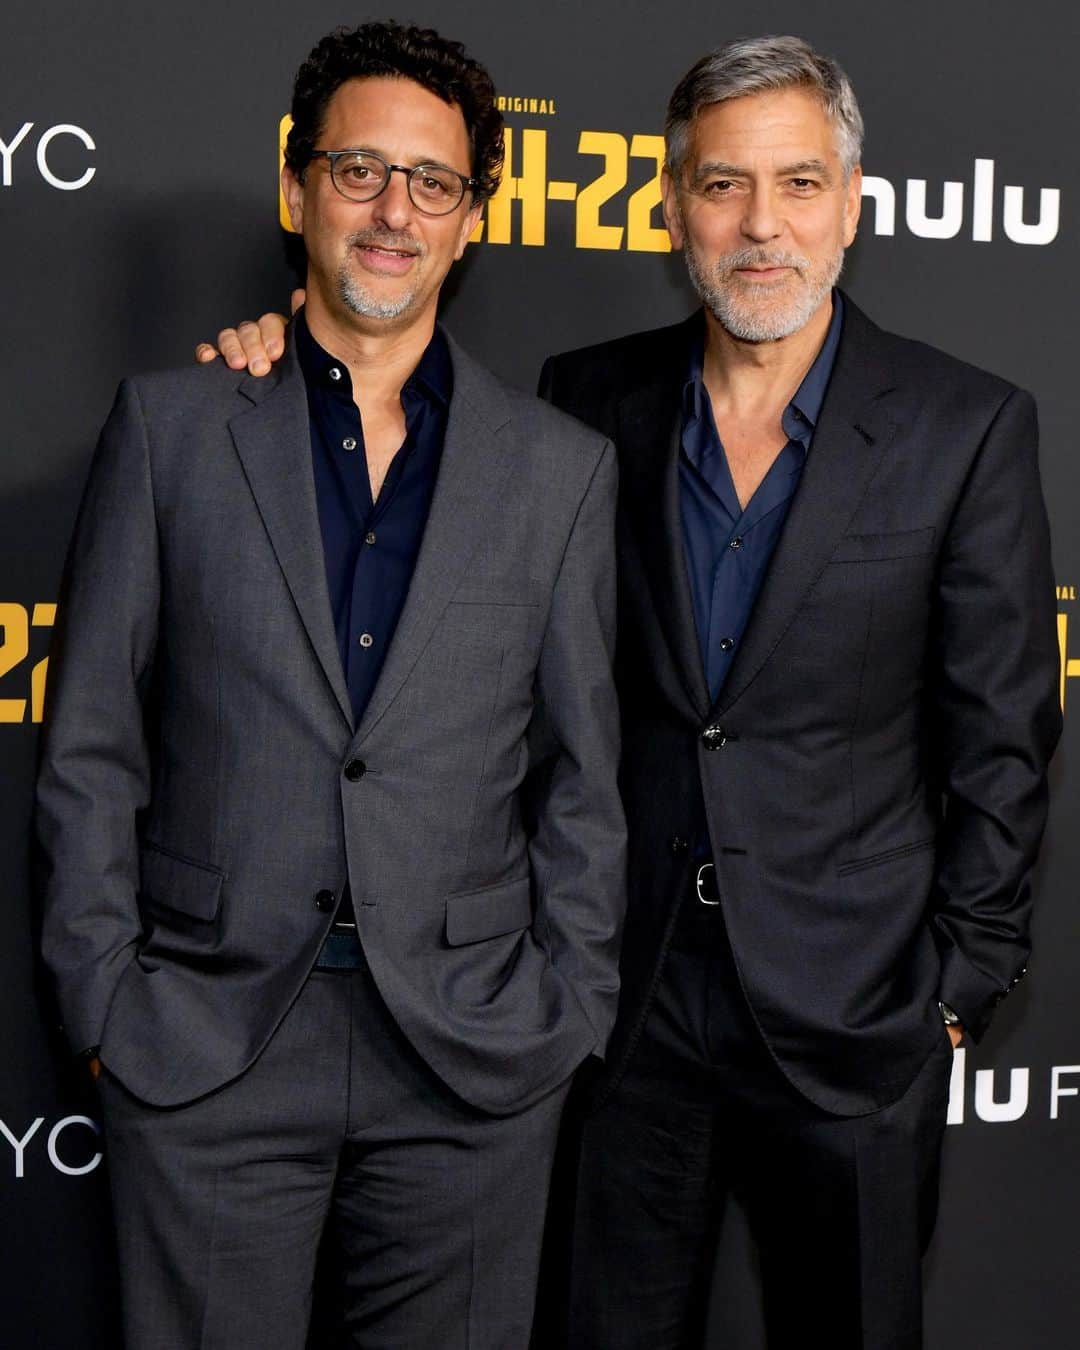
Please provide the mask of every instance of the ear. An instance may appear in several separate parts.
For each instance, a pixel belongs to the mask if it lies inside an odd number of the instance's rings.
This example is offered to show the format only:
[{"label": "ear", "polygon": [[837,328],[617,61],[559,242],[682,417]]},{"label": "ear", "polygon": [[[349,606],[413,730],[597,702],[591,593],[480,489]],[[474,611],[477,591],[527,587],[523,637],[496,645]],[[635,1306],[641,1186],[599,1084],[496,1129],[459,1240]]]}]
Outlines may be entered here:
[{"label": "ear", "polygon": [[685,239],[681,210],[678,202],[676,185],[666,165],[662,170],[661,179],[662,209],[663,218],[671,240],[672,248],[677,251],[682,248]]},{"label": "ear", "polygon": [[457,245],[454,256],[455,260],[459,260],[463,255],[469,239],[482,215],[483,205],[482,201],[476,201],[467,211],[463,213]]},{"label": "ear", "polygon": [[303,228],[303,186],[289,165],[285,164],[281,172],[281,188],[286,203],[293,228],[298,234],[302,234]]},{"label": "ear", "polygon": [[851,173],[846,189],[846,197],[844,211],[844,248],[850,246],[854,239],[861,213],[862,195],[862,171],[861,166],[856,166]]}]

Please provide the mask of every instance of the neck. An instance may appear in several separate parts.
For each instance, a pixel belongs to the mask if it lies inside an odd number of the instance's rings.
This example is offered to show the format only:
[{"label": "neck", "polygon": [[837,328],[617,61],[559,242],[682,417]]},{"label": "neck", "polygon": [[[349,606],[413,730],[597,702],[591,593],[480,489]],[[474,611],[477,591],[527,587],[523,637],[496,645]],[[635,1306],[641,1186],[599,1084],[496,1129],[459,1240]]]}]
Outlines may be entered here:
[{"label": "neck", "polygon": [[832,301],[830,295],[802,328],[784,338],[761,342],[749,342],[736,338],[724,328],[710,311],[706,310],[707,328],[704,361],[704,382],[714,403],[733,408],[785,407],[798,388],[824,342],[832,316]]},{"label": "neck", "polygon": [[382,321],[349,314],[348,318],[337,315],[309,290],[305,308],[305,317],[311,334],[324,349],[346,365],[349,371],[356,401],[379,400],[398,401],[403,387],[419,363],[433,335],[436,315],[434,306],[407,325],[392,325]]}]

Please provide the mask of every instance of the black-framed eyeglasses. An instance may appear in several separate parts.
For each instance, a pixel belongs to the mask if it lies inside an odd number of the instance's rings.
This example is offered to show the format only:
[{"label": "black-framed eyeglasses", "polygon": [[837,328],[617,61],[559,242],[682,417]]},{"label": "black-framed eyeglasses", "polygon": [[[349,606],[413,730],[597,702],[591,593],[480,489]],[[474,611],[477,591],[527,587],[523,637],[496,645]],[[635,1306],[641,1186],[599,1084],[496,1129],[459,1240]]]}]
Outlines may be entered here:
[{"label": "black-framed eyeglasses", "polygon": [[389,163],[378,154],[367,150],[313,150],[311,156],[328,159],[333,184],[339,193],[351,201],[362,202],[373,200],[387,189],[394,171],[405,174],[409,197],[415,207],[425,214],[442,215],[452,212],[462,201],[467,189],[476,189],[478,181],[441,164],[423,163],[411,167]]}]

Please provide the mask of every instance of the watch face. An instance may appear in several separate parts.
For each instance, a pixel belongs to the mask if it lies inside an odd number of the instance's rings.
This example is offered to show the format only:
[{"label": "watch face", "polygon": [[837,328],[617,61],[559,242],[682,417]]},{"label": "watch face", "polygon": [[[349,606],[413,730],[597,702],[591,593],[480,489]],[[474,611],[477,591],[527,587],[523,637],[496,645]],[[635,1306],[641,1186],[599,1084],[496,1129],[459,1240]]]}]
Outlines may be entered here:
[{"label": "watch face", "polygon": [[960,1025],[960,1019],[957,1013],[947,1005],[939,1001],[938,1005],[944,1021],[946,1025]]}]

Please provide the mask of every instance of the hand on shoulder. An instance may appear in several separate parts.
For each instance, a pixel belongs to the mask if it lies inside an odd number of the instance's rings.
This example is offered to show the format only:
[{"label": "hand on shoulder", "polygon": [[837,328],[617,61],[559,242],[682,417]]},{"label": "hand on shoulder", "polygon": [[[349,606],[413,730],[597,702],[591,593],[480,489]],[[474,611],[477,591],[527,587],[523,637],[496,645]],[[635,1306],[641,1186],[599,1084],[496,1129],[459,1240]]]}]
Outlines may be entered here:
[{"label": "hand on shoulder", "polygon": [[[230,368],[238,371],[246,368],[253,376],[263,376],[269,372],[273,363],[280,359],[285,349],[285,329],[288,321],[285,315],[275,312],[267,312],[256,321],[242,321],[237,326],[225,328],[218,333],[216,346],[207,342],[199,343],[195,350],[195,361],[206,364],[221,356]],[[305,299],[305,291],[298,287],[291,294],[291,311],[294,315]]]}]

